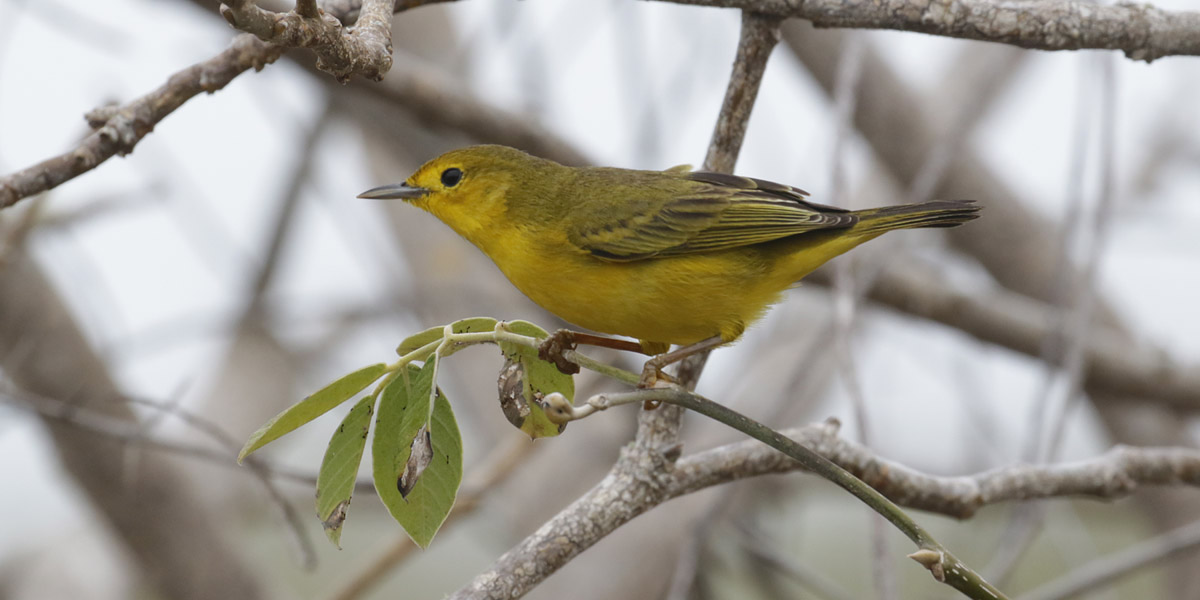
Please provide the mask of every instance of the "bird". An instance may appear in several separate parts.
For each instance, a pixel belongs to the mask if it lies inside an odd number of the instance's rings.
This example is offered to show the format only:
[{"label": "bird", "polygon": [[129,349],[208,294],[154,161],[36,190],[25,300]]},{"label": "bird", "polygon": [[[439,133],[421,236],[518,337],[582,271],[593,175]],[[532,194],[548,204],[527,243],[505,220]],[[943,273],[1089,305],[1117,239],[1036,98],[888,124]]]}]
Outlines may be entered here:
[{"label": "bird", "polygon": [[502,145],[476,145],[449,151],[425,163],[403,182],[373,188],[358,196],[367,199],[399,199],[427,211],[488,256],[515,287],[540,306],[569,323],[599,333],[636,338],[637,342],[570,331],[558,332],[541,347],[567,373],[579,368],[560,357],[561,348],[584,343],[634,350],[653,356],[644,367],[641,386],[652,386],[665,366],[690,354],[733,342],[794,284],[831,259],[896,228],[955,227],[978,217],[979,205],[972,200],[945,200],[854,210],[818,204],[799,188],[754,178],[692,169],[685,165],[661,171],[567,166]]}]

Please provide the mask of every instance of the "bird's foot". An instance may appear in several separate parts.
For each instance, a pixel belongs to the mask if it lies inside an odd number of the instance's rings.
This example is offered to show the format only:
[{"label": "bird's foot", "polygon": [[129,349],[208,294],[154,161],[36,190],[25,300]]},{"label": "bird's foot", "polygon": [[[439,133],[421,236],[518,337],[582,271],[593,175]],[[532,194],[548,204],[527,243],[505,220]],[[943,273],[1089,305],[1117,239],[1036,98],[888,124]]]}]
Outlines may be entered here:
[{"label": "bird's foot", "polygon": [[544,340],[538,348],[538,355],[541,359],[555,364],[559,371],[565,374],[572,375],[580,372],[579,365],[566,359],[562,352],[569,350],[573,350],[577,347],[576,332],[566,329],[559,329]]},{"label": "bird's foot", "polygon": [[[660,382],[670,384],[676,384],[677,382],[674,378],[664,372],[655,359],[651,359],[646,362],[643,368],[642,374],[637,385],[637,389],[651,389],[657,387]],[[652,410],[658,407],[662,403],[659,401],[645,401],[642,407],[646,410]]]}]

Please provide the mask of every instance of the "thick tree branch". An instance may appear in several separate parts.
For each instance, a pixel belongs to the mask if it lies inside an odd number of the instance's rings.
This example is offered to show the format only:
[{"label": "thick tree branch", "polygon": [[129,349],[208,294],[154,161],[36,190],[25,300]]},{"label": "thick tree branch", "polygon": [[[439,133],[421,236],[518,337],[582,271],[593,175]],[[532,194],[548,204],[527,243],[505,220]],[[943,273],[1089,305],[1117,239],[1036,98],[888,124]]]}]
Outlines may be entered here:
[{"label": "thick tree branch", "polygon": [[[1013,465],[966,476],[940,476],[927,474],[877,456],[864,446],[838,437],[836,424],[823,423],[781,432],[799,443],[817,452],[861,479],[899,505],[962,519],[970,517],[981,507],[999,502],[1078,496],[1109,500],[1126,496],[1144,485],[1179,485],[1200,486],[1200,450],[1188,448],[1141,448],[1117,446],[1098,457],[1082,461],[1049,465]],[[728,481],[765,474],[790,472],[801,468],[795,461],[758,442],[744,441],[687,456],[677,461],[675,483],[666,495],[672,498]]]},{"label": "thick tree branch", "polygon": [[818,27],[888,29],[919,32],[948,37],[1004,43],[1028,49],[1053,50],[1106,49],[1123,51],[1129,58],[1148,62],[1169,55],[1200,55],[1200,12],[1165,11],[1146,4],[1100,5],[1080,0],[1055,0],[998,2],[990,0],[664,0],[681,4],[736,8],[784,17],[807,19]]}]

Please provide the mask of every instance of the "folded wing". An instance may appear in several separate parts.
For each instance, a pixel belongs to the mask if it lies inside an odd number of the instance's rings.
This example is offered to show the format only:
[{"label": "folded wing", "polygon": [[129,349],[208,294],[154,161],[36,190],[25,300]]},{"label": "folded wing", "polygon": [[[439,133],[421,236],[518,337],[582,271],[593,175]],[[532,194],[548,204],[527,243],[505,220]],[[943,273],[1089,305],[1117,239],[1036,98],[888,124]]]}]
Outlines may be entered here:
[{"label": "folded wing", "polygon": [[588,225],[572,227],[568,237],[573,244],[602,259],[620,262],[638,260],[656,256],[674,256],[715,251],[763,243],[816,230],[847,228],[857,222],[857,216],[846,210],[809,202],[803,190],[763,180],[709,172],[695,172],[634,186],[628,202],[615,207],[610,205],[576,222]]}]

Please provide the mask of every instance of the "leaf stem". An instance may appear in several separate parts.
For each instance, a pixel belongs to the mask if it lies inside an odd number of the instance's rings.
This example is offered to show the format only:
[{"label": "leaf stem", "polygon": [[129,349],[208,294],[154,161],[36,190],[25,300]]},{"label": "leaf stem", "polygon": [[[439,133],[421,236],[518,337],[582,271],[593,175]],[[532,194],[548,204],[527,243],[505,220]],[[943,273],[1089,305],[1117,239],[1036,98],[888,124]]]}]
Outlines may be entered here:
[{"label": "leaf stem", "polygon": [[[431,354],[436,352],[441,359],[448,356],[467,346],[489,343],[497,344],[501,342],[507,342],[535,349],[539,347],[541,339],[504,330],[502,320],[494,331],[458,333],[447,331],[442,338],[430,342],[402,356],[395,362],[387,366],[388,372],[395,372],[405,365],[417,360],[424,360]],[[640,378],[638,374],[606,364],[574,350],[567,350],[563,353],[565,358],[595,372],[628,384],[637,384]]]}]

